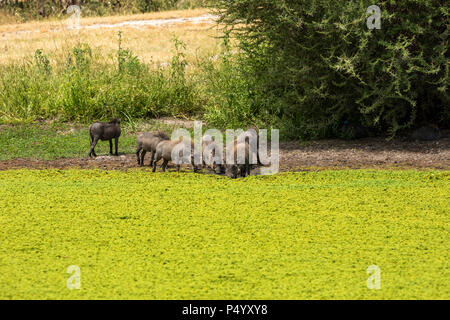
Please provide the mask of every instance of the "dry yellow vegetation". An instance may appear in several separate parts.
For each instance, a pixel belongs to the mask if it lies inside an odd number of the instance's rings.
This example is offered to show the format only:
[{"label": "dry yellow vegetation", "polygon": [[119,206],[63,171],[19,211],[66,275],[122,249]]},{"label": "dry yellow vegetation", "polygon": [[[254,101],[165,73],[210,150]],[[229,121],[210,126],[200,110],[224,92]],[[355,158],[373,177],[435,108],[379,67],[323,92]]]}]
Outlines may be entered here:
[{"label": "dry yellow vegetation", "polygon": [[[96,51],[105,54],[113,53],[117,48],[118,31],[122,31],[122,47],[131,49],[143,62],[160,62],[169,61],[173,53],[173,45],[172,40],[175,35],[186,44],[186,52],[188,60],[192,60],[197,56],[215,54],[220,44],[220,40],[216,38],[221,35],[221,31],[212,20],[196,23],[186,22],[174,24],[167,24],[160,26],[124,26],[89,28],[83,28],[72,30],[68,28],[67,20],[49,20],[42,22],[34,22],[19,24],[10,24],[0,25],[0,63],[19,61],[31,57],[37,49],[41,49],[54,61],[66,58],[69,50],[79,43],[87,43]],[[99,24],[115,24],[127,21],[198,17],[209,13],[207,9],[184,10],[171,11],[132,15],[105,17],[89,17],[80,19],[80,26],[84,27]]]}]

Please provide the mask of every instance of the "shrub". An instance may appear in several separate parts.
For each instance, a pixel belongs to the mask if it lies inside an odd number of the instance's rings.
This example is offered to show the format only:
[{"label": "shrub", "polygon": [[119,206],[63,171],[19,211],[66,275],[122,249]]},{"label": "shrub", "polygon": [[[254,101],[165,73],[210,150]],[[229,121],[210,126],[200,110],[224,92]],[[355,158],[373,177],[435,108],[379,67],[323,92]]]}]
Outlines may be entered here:
[{"label": "shrub", "polygon": [[448,87],[448,8],[442,0],[377,1],[382,13],[382,30],[369,30],[366,25],[368,1],[284,0],[277,1],[261,0],[216,0],[220,20],[238,38],[241,51],[240,78],[258,94],[263,96],[253,100],[259,105],[252,107],[256,118],[267,118],[283,127],[285,132],[292,136],[304,138],[312,138],[336,134],[336,130],[344,120],[362,124],[382,131],[388,130],[391,136],[401,129],[410,127],[423,122],[434,122],[444,126],[450,122]]}]

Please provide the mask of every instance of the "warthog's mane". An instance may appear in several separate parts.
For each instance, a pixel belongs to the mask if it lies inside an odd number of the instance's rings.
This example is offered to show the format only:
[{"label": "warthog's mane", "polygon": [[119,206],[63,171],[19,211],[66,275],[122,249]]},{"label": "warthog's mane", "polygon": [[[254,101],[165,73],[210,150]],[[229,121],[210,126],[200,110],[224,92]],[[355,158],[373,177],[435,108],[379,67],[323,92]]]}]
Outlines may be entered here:
[{"label": "warthog's mane", "polygon": [[158,131],[154,133],[154,136],[159,137],[165,140],[170,140],[170,138],[165,132],[161,131]]},{"label": "warthog's mane", "polygon": [[116,118],[111,118],[109,122],[109,123],[114,124],[115,123],[120,124],[120,119]]}]

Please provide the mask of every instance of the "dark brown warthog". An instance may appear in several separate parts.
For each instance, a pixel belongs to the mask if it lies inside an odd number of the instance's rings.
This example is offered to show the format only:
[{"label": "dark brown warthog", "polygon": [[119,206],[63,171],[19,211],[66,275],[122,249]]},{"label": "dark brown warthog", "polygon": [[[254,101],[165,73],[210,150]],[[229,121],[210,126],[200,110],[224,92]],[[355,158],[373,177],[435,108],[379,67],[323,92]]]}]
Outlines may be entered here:
[{"label": "dark brown warthog", "polygon": [[[183,141],[183,136],[178,139],[174,140],[164,140],[158,143],[155,154],[155,159],[153,162],[153,172],[155,172],[157,163],[160,159],[163,159],[163,162],[161,166],[163,172],[165,172],[168,162],[172,160],[172,152],[175,147],[180,144],[186,143],[188,142]],[[191,163],[194,168],[194,172],[198,172],[198,167],[194,163],[194,143],[192,142],[190,143],[191,153]],[[176,166],[178,173],[180,170],[180,164],[177,163]],[[180,149],[180,157],[182,156],[182,152]]]},{"label": "dark brown warthog", "polygon": [[97,156],[94,149],[99,139],[103,141],[109,140],[110,148],[110,154],[113,155],[112,148],[112,139],[115,139],[115,155],[118,156],[118,141],[121,134],[120,119],[112,119],[108,122],[98,122],[94,123],[89,126],[90,139],[91,143],[89,155],[90,157],[92,156],[96,157]]},{"label": "dark brown warthog", "polygon": [[[216,173],[221,173],[221,166],[220,166],[222,163],[216,163],[215,159],[216,155],[216,152],[221,152],[222,154],[217,154],[217,156],[223,156],[223,151],[218,149],[218,146],[213,136],[207,135],[205,135],[202,139],[202,161],[203,167],[206,167],[212,170]],[[222,161],[223,162],[223,158]]]},{"label": "dark brown warthog", "polygon": [[[250,171],[251,167],[250,160],[251,152],[254,159],[258,159],[255,151],[251,151],[248,141],[237,143],[237,141],[234,141],[234,145],[233,150],[234,163],[230,164],[224,164],[225,170],[225,174],[229,177],[234,179],[240,177],[245,177],[250,175]],[[238,163],[238,154],[244,154],[244,163]]]},{"label": "dark brown warthog", "polygon": [[156,150],[158,143],[164,140],[170,140],[170,137],[165,133],[161,131],[150,133],[143,133],[137,137],[137,147],[136,151],[137,161],[140,166],[144,166],[144,159],[146,152],[151,152],[151,157],[150,166],[152,166]]}]

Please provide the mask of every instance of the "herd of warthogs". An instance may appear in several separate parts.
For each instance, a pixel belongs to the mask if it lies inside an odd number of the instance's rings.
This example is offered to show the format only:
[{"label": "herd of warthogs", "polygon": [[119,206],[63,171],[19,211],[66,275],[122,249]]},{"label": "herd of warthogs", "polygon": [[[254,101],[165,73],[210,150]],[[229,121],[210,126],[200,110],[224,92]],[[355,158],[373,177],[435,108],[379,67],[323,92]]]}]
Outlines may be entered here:
[{"label": "herd of warthogs", "polygon": [[[203,168],[207,168],[218,174],[224,174],[231,178],[244,177],[250,175],[251,168],[261,164],[257,150],[258,144],[255,151],[250,149],[249,139],[234,139],[233,145],[230,146],[233,156],[232,161],[222,161],[224,153],[211,135],[204,135],[201,142],[201,147],[202,159],[199,165],[194,160],[194,142],[182,136],[172,141],[169,135],[161,131],[142,133],[137,136],[137,142],[136,155],[138,165],[143,166],[146,153],[151,154],[150,163],[153,172],[155,172],[157,164],[162,158],[163,161],[161,167],[163,173],[166,169],[169,161],[175,162],[177,171],[180,170],[181,159],[185,150],[189,149],[190,159],[187,160],[192,164],[195,173]],[[115,141],[115,151],[114,155],[118,155],[118,141],[121,134],[120,119],[112,119],[108,122],[97,122],[89,126],[90,141],[91,141],[89,157],[96,156],[94,149],[99,139],[103,141],[109,140],[110,148],[110,154],[113,155],[113,138]],[[173,160],[174,156],[179,158]]]}]

